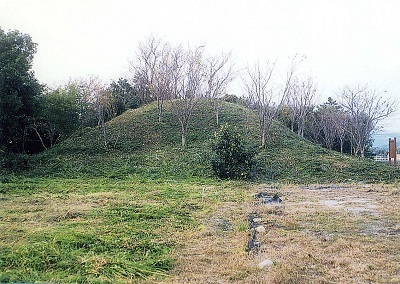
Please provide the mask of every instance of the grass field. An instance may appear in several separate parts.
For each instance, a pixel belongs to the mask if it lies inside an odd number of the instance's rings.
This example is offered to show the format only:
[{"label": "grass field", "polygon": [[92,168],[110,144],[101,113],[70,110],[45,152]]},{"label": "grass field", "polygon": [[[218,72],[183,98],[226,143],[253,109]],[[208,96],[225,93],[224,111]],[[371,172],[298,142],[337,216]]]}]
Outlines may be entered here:
[{"label": "grass field", "polygon": [[[212,181],[175,182],[171,180],[157,181],[149,181],[139,180],[133,177],[124,180],[102,179],[71,179],[10,177],[1,183],[0,188],[0,259],[0,282],[12,282],[16,281],[29,282],[39,281],[61,283],[129,283],[136,279],[142,279],[151,275],[165,277],[174,264],[173,249],[182,242],[187,233],[201,227],[201,215],[209,211],[224,199],[224,194],[231,188],[229,182],[218,184]],[[238,192],[230,197],[239,204],[244,195]],[[203,189],[207,182],[207,202],[201,202],[204,198]]]},{"label": "grass field", "polygon": [[[394,185],[345,184],[333,186],[293,186],[279,185],[275,187],[234,182],[218,182],[210,180],[175,181],[171,180],[139,181],[134,177],[125,179],[88,179],[24,178],[12,176],[2,182],[0,188],[0,282],[30,282],[41,281],[47,283],[396,283],[400,282],[400,189]],[[246,247],[250,232],[247,217],[253,211],[262,215],[267,232],[261,236],[261,251],[256,255],[246,253]],[[258,205],[253,202],[253,195],[261,190],[279,194],[284,202],[276,205]],[[273,259],[274,265],[266,270],[259,270],[256,265],[265,258]]]}]

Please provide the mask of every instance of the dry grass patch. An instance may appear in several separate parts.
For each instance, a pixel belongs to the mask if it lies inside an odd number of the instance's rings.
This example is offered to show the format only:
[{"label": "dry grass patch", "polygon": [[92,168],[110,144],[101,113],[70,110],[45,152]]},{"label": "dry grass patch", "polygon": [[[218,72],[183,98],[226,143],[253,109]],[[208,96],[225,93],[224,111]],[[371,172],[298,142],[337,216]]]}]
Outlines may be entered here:
[{"label": "dry grass patch", "polygon": [[114,204],[119,197],[119,193],[101,192],[100,193],[80,194],[71,193],[67,194],[40,193],[28,195],[4,195],[0,203],[0,246],[8,247],[13,245],[22,246],[29,242],[32,237],[42,234],[46,234],[58,226],[74,228],[82,227],[91,228],[96,226],[101,220],[88,215],[93,209],[106,207]]},{"label": "dry grass patch", "polygon": [[177,260],[177,264],[175,268],[172,272],[171,278],[165,279],[165,283],[231,283],[241,281],[253,273],[254,268],[252,265],[253,259],[245,252],[245,245],[248,240],[247,224],[243,221],[247,218],[243,205],[231,202],[227,202],[214,209],[212,214],[203,217],[203,224],[195,231],[184,236],[184,241],[181,246],[177,247],[174,252],[174,255]]},{"label": "dry grass patch", "polygon": [[284,187],[280,189],[285,199],[285,206],[284,215],[279,218],[268,215],[278,226],[273,227],[265,237],[264,252],[275,261],[275,266],[268,272],[271,283],[394,283],[400,282],[400,235],[394,221],[399,217],[399,199],[391,198],[399,189],[393,186],[381,185],[356,185],[318,186],[307,187]]},{"label": "dry grass patch", "polygon": [[[16,266],[9,268],[11,274],[3,274],[3,279],[11,279],[16,272],[21,274],[16,280],[60,279],[66,283],[88,282],[115,283],[332,283],[400,283],[400,189],[395,185],[348,185],[269,186],[228,183],[205,187],[196,184],[154,183],[140,185],[129,182],[113,184],[115,191],[107,187],[99,191],[99,183],[94,183],[92,191],[51,192],[43,190],[30,194],[0,193],[0,246],[8,251],[7,257],[0,258]],[[261,246],[257,254],[247,253],[246,249],[250,236],[248,217],[252,212],[260,215],[266,231],[258,235]],[[262,190],[279,196],[284,202],[273,204],[261,204],[254,202],[253,195]],[[36,258],[38,264],[28,270],[18,257],[28,254],[26,264]],[[261,270],[256,266],[265,259],[271,259],[275,265]],[[54,270],[53,266],[64,263],[70,271]],[[41,276],[33,276],[39,270]],[[14,257],[14,250],[20,254]]]},{"label": "dry grass patch", "polygon": [[[222,204],[207,216],[203,216],[203,226],[191,234],[185,235],[186,241],[173,253],[177,259],[177,264],[170,277],[164,283],[400,283],[400,269],[399,190],[395,185],[346,185],[283,186],[275,189],[270,187],[256,186],[248,194],[248,202],[241,204],[227,202]],[[245,251],[249,236],[247,217],[250,212],[258,212],[263,218],[263,223],[267,230],[259,239],[262,245],[259,253],[255,255],[249,254]],[[277,193],[283,199],[283,203],[264,205],[255,204],[250,198],[251,194],[261,190]],[[272,267],[262,270],[258,269],[256,265],[265,259],[271,259],[275,263]]]}]

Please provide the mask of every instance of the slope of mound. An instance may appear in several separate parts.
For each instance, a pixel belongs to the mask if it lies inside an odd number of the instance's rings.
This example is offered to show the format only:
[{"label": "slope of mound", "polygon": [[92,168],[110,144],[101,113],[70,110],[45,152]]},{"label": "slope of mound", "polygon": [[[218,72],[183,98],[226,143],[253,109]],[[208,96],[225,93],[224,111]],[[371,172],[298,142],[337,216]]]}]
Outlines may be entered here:
[{"label": "slope of mound", "polygon": [[[200,102],[198,109],[192,114],[186,149],[181,147],[181,127],[179,121],[167,105],[162,122],[158,122],[157,104],[152,103],[139,109],[129,110],[106,124],[105,130],[96,127],[84,129],[78,133],[49,150],[34,157],[32,174],[38,174],[62,176],[78,176],[82,175],[99,176],[108,176],[145,175],[155,178],[169,176],[180,177],[184,178],[193,175],[210,177],[211,173],[210,161],[211,149],[211,142],[215,133],[219,129],[212,108],[208,102]],[[221,112],[220,124],[228,124],[234,127],[246,128],[251,133],[249,141],[256,139],[257,124],[254,114],[243,107],[233,104],[225,103]]]},{"label": "slope of mound", "polygon": [[265,172],[264,176],[272,180],[278,180],[287,181],[293,183],[318,183],[341,182],[392,182],[400,179],[400,171],[392,166],[374,161],[369,159],[363,159],[342,154],[322,147],[300,138],[286,128],[275,125],[274,130],[275,135],[269,145],[261,154]]},{"label": "slope of mound", "polygon": [[[33,163],[32,174],[64,176],[79,176],[83,175],[117,177],[132,175],[154,178],[169,177],[177,178],[198,177],[212,177],[210,160],[212,159],[212,140],[218,128],[213,109],[207,101],[203,101],[192,115],[187,140],[187,148],[181,148],[181,127],[177,118],[167,104],[162,122],[158,122],[157,105],[152,103],[142,108],[128,111],[107,123],[105,129],[95,128],[84,129],[72,137],[49,150],[35,157]],[[323,182],[366,181],[393,181],[399,177],[399,171],[388,166],[339,154],[325,149],[300,138],[284,126],[276,122],[271,130],[271,138],[265,150],[258,149],[256,175],[261,181],[281,181],[307,183]],[[238,130],[249,147],[257,149],[259,142],[259,130],[257,116],[250,110],[236,104],[223,103],[220,115],[220,125],[227,125]]]}]

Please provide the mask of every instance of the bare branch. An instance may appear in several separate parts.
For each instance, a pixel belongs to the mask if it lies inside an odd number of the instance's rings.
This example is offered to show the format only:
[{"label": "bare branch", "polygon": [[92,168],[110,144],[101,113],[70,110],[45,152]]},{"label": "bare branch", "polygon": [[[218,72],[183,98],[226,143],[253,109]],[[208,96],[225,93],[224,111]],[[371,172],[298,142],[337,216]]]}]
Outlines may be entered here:
[{"label": "bare branch", "polygon": [[206,86],[205,68],[202,47],[185,51],[179,46],[173,53],[173,59],[171,67],[172,87],[173,97],[171,97],[171,102],[172,108],[179,120],[181,125],[182,147],[186,147],[187,134],[191,116],[200,99],[205,96]]},{"label": "bare branch", "polygon": [[226,93],[226,89],[228,84],[233,80],[233,65],[228,63],[230,59],[231,53],[225,54],[224,53],[220,56],[214,56],[207,58],[207,74],[206,72],[207,80],[207,86],[206,97],[210,99],[216,114],[216,120],[217,126],[219,123],[219,114],[221,110],[221,106],[219,101],[220,97]]},{"label": "bare branch", "polygon": [[350,137],[351,137],[355,155],[360,155],[361,157],[365,157],[365,150],[371,135],[378,127],[378,123],[392,114],[398,109],[397,103],[393,101],[386,101],[376,90],[370,89],[368,85],[352,87],[346,85],[341,91],[340,98],[342,107],[350,114],[351,122]]}]

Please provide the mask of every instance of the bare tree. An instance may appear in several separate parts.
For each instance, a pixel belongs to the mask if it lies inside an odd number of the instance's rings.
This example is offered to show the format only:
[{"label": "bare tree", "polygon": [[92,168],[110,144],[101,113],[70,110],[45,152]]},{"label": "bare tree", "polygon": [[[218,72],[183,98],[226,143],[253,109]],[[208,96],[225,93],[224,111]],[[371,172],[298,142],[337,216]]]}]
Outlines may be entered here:
[{"label": "bare tree", "polygon": [[251,104],[252,108],[256,109],[258,115],[261,131],[261,147],[264,148],[269,137],[269,132],[273,121],[277,116],[293,86],[292,85],[296,68],[299,62],[297,62],[297,56],[295,56],[292,61],[290,67],[287,69],[285,81],[280,91],[277,91],[272,84],[271,78],[273,74],[275,66],[275,62],[273,63],[267,62],[265,67],[262,68],[258,62],[253,68],[247,68],[247,78],[243,79],[245,92]]},{"label": "bare tree", "polygon": [[171,48],[169,44],[161,41],[158,37],[151,36],[141,43],[140,41],[137,55],[136,62],[131,63],[134,71],[134,79],[138,88],[144,92],[148,91],[153,98],[157,101],[158,115],[160,123],[162,119],[164,107],[164,103],[167,98],[168,94],[167,88],[169,83],[167,79],[169,78],[167,73],[168,69],[168,63],[170,59],[171,52]]},{"label": "bare tree", "polygon": [[286,72],[286,76],[281,93],[281,97],[279,105],[279,108],[281,108],[285,101],[287,97],[293,89],[293,86],[295,78],[295,74],[297,70],[298,65],[305,59],[305,56],[303,56],[299,59],[297,53],[292,59],[291,63]]},{"label": "bare tree", "polygon": [[258,115],[261,131],[261,146],[265,147],[269,132],[274,116],[275,110],[274,94],[271,84],[271,78],[275,67],[275,63],[267,62],[264,68],[260,67],[259,61],[252,69],[248,68],[247,71],[247,77],[244,81],[244,87],[252,108],[256,109]]},{"label": "bare tree", "polygon": [[320,125],[320,119],[318,111],[318,109],[311,114],[307,126],[308,139],[315,143],[321,143],[322,131]]},{"label": "bare tree", "polygon": [[90,94],[85,89],[86,83],[84,78],[80,78],[78,79],[70,80],[65,87],[70,93],[76,94],[77,115],[78,119],[79,129],[83,130],[84,127],[91,126],[95,126],[95,121],[91,105],[90,98]]},{"label": "bare tree", "polygon": [[376,90],[370,89],[368,85],[352,87],[346,85],[342,90],[340,94],[340,101],[341,105],[349,115],[350,119],[350,136],[353,147],[353,154],[357,156],[365,157],[365,151],[372,133],[378,129],[378,123],[392,114],[399,108],[395,101],[389,101],[384,99]]},{"label": "bare tree", "polygon": [[348,113],[345,112],[342,107],[339,106],[334,113],[334,118],[333,122],[335,134],[336,134],[336,138],[339,140],[340,146],[340,151],[343,155],[344,151],[344,144],[347,139],[348,139],[350,131],[350,121],[351,121]]},{"label": "bare tree", "polygon": [[315,103],[316,93],[316,85],[310,76],[305,81],[300,81],[297,77],[293,81],[291,90],[288,94],[286,101],[290,111],[291,128],[293,132],[295,124],[297,124],[297,132],[299,137],[304,137],[304,133],[307,119],[313,109]]},{"label": "bare tree", "polygon": [[187,137],[191,116],[200,99],[204,96],[205,90],[205,66],[203,56],[202,47],[199,47],[194,50],[190,49],[186,52],[179,47],[173,53],[171,68],[171,86],[172,96],[171,103],[173,111],[176,115],[181,125],[181,135],[182,147],[185,147],[187,143]]},{"label": "bare tree", "polygon": [[294,99],[296,95],[297,91],[297,88],[294,88],[288,95],[286,99],[285,105],[283,109],[282,110],[288,117],[290,121],[290,128],[292,132],[295,132],[296,128],[297,116],[297,110],[298,108],[296,104],[297,102],[298,101]]},{"label": "bare tree", "polygon": [[219,116],[221,109],[221,105],[220,98],[225,94],[227,86],[233,79],[233,65],[229,64],[229,62],[231,55],[230,53],[226,54],[222,54],[221,56],[212,56],[207,59],[207,74],[206,72],[207,80],[207,86],[206,97],[209,98],[215,111],[216,119],[216,124],[219,125]]},{"label": "bare tree", "polygon": [[107,127],[106,122],[114,118],[118,113],[117,105],[118,103],[110,88],[106,88],[106,87],[98,77],[94,77],[92,76],[85,80],[81,79],[79,82],[79,87],[83,100],[89,104],[93,112],[93,116],[96,120],[97,126],[101,132],[101,136],[100,138],[104,148],[108,148],[108,145],[110,141],[110,137],[107,131]]},{"label": "bare tree", "polygon": [[313,108],[315,103],[316,95],[316,85],[310,76],[305,81],[301,82],[299,86],[299,96],[297,97],[298,117],[298,134],[300,137],[304,137],[304,132],[306,124],[307,119]]},{"label": "bare tree", "polygon": [[336,126],[336,118],[337,120],[336,114],[339,108],[336,102],[329,98],[327,103],[322,104],[316,111],[317,117],[317,124],[313,127],[317,127],[319,130],[322,145],[329,149],[333,149],[333,147],[337,137]]},{"label": "bare tree", "polygon": [[90,105],[95,112],[94,116],[96,120],[98,128],[104,123],[105,117],[105,112],[103,94],[104,87],[101,81],[98,77],[94,76],[90,76],[86,79],[82,79],[78,80],[78,85],[82,99],[86,103]]}]

